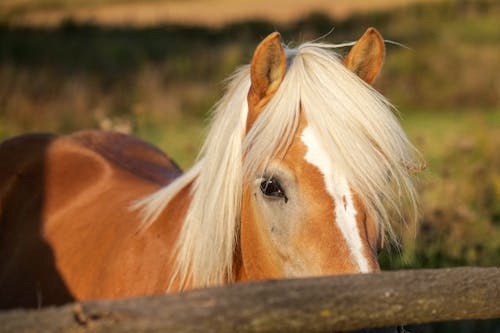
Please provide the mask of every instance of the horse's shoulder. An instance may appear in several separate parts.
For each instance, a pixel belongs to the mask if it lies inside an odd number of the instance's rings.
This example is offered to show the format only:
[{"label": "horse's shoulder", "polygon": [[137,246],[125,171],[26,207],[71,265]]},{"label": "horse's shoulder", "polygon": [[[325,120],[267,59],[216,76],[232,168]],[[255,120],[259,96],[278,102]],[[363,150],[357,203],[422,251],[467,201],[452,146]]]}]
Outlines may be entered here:
[{"label": "horse's shoulder", "polygon": [[175,162],[160,150],[154,146],[135,137],[130,135],[115,132],[97,131],[81,131],[67,136],[66,140],[99,154],[103,158],[111,165],[115,168],[119,168],[128,172],[137,177],[162,185],[166,185],[181,174],[182,172]]}]

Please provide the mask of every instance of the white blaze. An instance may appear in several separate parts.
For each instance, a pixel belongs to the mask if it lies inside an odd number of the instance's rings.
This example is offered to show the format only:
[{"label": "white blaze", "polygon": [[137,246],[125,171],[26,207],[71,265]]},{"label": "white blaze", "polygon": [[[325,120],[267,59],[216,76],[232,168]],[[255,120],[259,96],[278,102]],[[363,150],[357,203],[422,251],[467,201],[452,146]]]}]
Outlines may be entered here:
[{"label": "white blaze", "polygon": [[301,139],[307,148],[307,152],[305,156],[305,160],[318,168],[324,177],[327,192],[331,195],[335,204],[335,220],[341,231],[361,272],[370,272],[368,261],[363,254],[363,246],[356,218],[356,211],[353,203],[352,196],[346,177],[334,169],[328,156],[310,127],[306,127],[301,135]]}]

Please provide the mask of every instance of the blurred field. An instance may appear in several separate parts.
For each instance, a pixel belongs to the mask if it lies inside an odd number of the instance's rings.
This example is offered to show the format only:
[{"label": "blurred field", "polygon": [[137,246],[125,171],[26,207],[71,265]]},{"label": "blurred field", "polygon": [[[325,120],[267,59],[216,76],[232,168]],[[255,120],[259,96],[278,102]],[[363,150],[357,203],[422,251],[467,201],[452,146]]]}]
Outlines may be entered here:
[{"label": "blurred field", "polygon": [[[104,26],[66,21],[58,27],[22,27],[5,23],[0,28],[0,139],[28,131],[53,131],[63,133],[90,127],[130,132],[158,145],[185,168],[192,164],[203,138],[208,111],[222,94],[224,80],[238,65],[249,62],[254,47],[267,34],[277,29],[282,32],[284,40],[292,45],[321,36],[335,27],[335,32],[325,40],[341,42],[357,39],[368,26],[376,26],[387,39],[406,44],[411,50],[388,44],[385,69],[375,86],[400,109],[402,124],[428,161],[428,169],[421,174],[422,216],[420,225],[403,227],[401,231],[404,246],[400,256],[382,256],[384,267],[438,267],[462,265],[500,265],[500,74],[500,31],[498,23],[500,3],[491,1],[449,1],[444,3],[411,5],[384,12],[361,13],[340,19],[333,19],[323,14],[314,14],[286,24],[261,20],[233,23],[215,28],[169,25],[140,27]],[[18,4],[18,13],[10,12],[13,17],[27,11],[36,2],[29,0],[7,0],[0,6]],[[63,0],[47,1],[41,10],[67,6],[71,2]],[[128,1],[112,0],[122,5]],[[100,3],[91,0],[87,6]]]},{"label": "blurred field", "polygon": [[331,17],[339,19],[348,17],[354,13],[380,11],[414,3],[423,3],[436,2],[436,0],[333,0],[276,0],[272,1],[258,0],[190,0],[186,1],[172,0],[28,0],[4,0],[0,5],[0,20],[7,21],[11,24],[20,25],[55,26],[68,19],[81,23],[90,22],[101,25],[107,25],[148,26],[162,24],[166,22],[172,24],[218,27],[232,23],[250,20],[266,20],[281,24],[290,23],[302,18],[312,12],[320,12]]}]

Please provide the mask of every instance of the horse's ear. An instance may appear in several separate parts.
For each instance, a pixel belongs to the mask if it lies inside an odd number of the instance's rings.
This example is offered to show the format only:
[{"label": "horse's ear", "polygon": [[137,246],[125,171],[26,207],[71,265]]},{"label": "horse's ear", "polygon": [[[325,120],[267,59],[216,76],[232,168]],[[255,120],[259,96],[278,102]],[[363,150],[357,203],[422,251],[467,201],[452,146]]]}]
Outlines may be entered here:
[{"label": "horse's ear", "polygon": [[385,52],[384,40],[379,32],[373,28],[368,28],[361,38],[359,39],[346,56],[343,61],[345,66],[366,82],[370,84],[374,81],[382,66],[384,60]]},{"label": "horse's ear", "polygon": [[284,77],[286,70],[286,58],[284,50],[281,44],[280,34],[278,32],[274,32],[264,39],[256,48],[251,64],[251,87],[250,93],[255,95],[254,98],[261,100],[272,95],[278,88]]}]

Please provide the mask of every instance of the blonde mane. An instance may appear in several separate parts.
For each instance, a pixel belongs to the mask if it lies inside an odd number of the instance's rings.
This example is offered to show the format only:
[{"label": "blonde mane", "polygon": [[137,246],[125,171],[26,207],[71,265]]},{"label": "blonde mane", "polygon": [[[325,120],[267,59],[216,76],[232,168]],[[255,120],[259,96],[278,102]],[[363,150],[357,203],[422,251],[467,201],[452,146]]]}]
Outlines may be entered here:
[{"label": "blonde mane", "polygon": [[194,288],[231,282],[234,254],[238,240],[243,182],[263,173],[265,166],[289,145],[297,130],[300,112],[302,112],[336,167],[345,174],[353,190],[357,193],[369,212],[392,237],[391,221],[415,220],[417,213],[417,197],[409,170],[419,156],[407,138],[392,111],[392,107],[384,97],[346,68],[338,55],[330,50],[335,45],[312,43],[306,43],[296,49],[287,51],[289,65],[285,77],[278,90],[258,117],[250,131],[246,134],[246,123],[248,110],[247,95],[250,85],[250,67],[245,66],[238,70],[229,83],[226,93],[215,109],[211,127],[196,164],[173,183],[135,204],[143,213],[143,228],[151,225],[181,189],[193,182],[192,200],[183,224],[177,245],[175,273],[170,282],[185,285],[189,282]]}]

